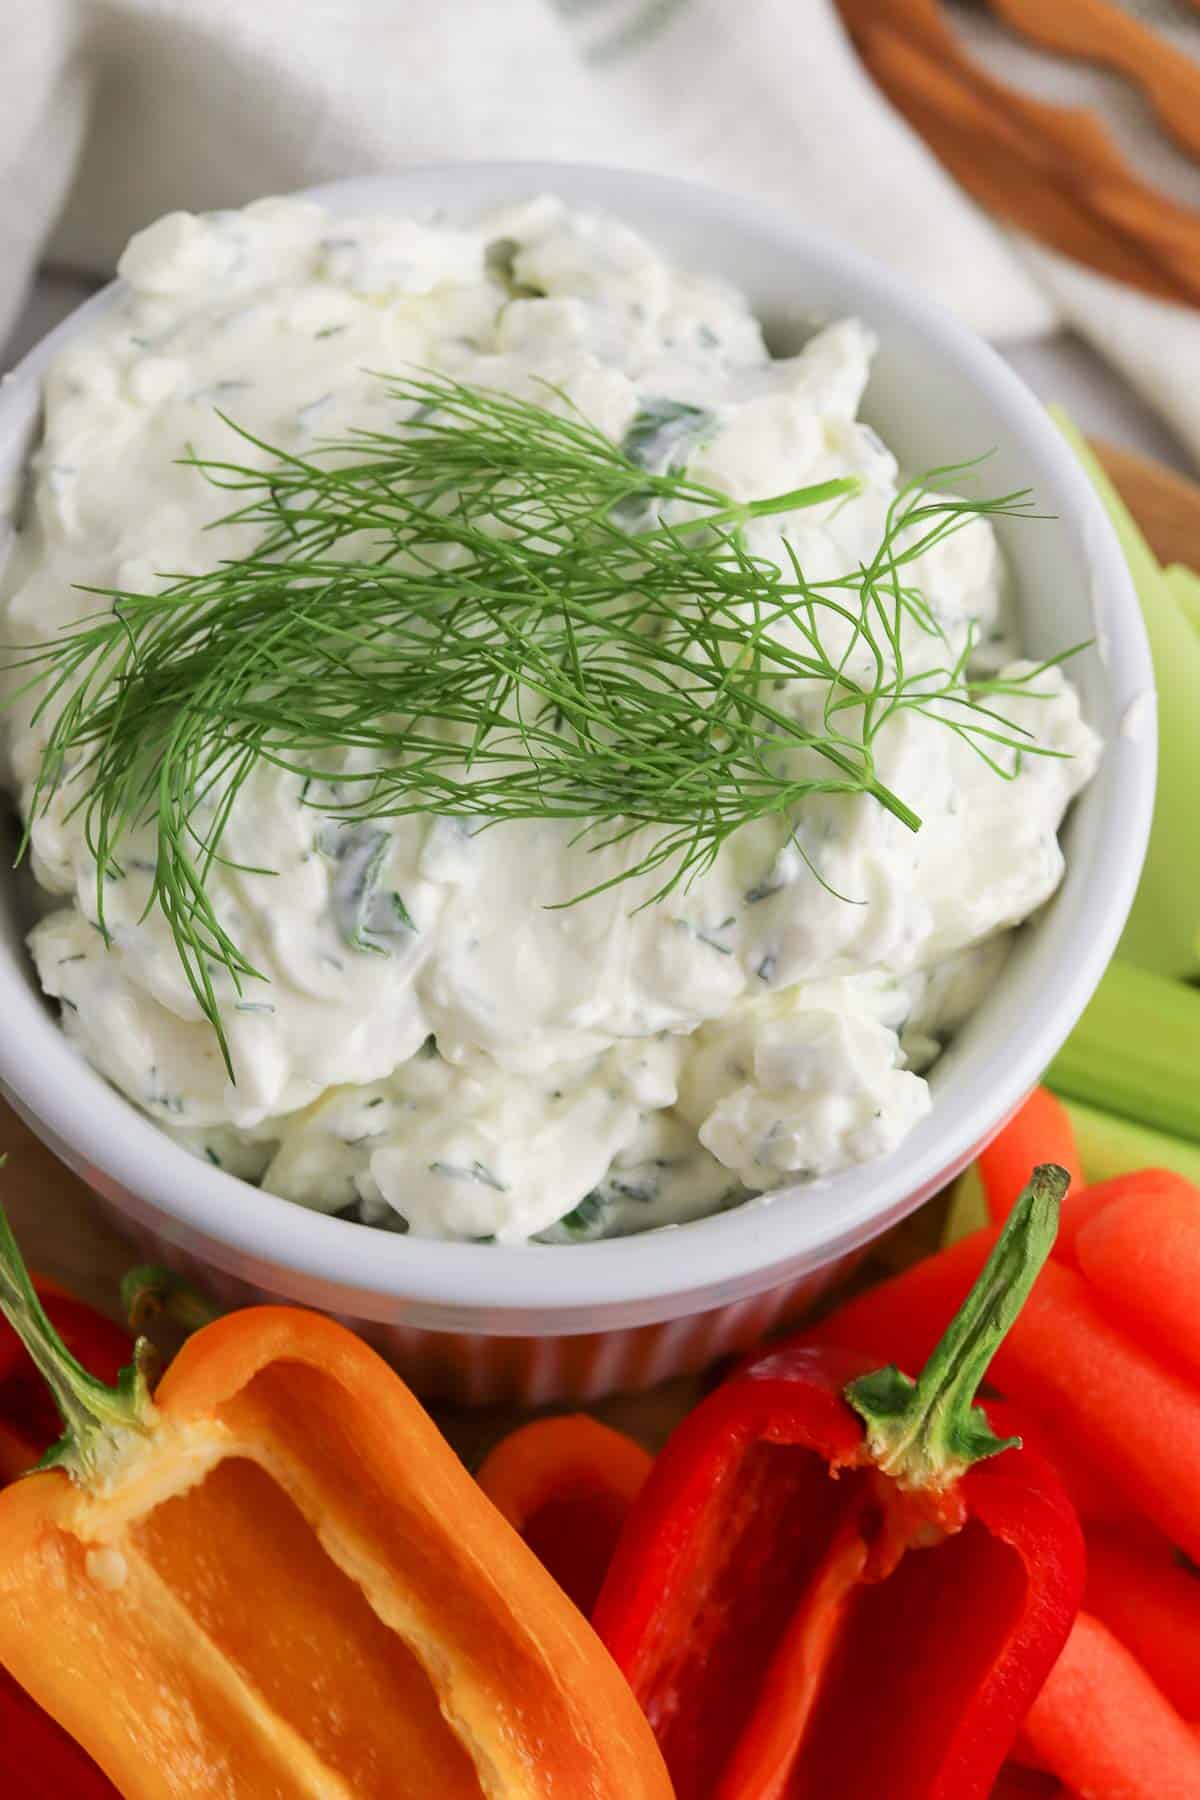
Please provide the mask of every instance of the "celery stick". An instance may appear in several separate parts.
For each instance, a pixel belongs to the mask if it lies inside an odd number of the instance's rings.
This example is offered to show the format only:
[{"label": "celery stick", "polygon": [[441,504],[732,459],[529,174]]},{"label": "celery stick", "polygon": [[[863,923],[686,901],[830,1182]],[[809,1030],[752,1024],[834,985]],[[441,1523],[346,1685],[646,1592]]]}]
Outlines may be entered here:
[{"label": "celery stick", "polygon": [[1069,1100],[1064,1103],[1076,1136],[1086,1180],[1089,1185],[1144,1168],[1164,1168],[1172,1170],[1200,1187],[1200,1146]]},{"label": "celery stick", "polygon": [[1155,974],[1119,957],[1111,963],[1084,1015],[1046,1074],[1048,1085],[1061,1096],[1200,1144],[1200,989]]},{"label": "celery stick", "polygon": [[1172,564],[1167,567],[1164,572],[1171,591],[1178,605],[1196,629],[1200,632],[1200,575],[1182,564]]},{"label": "celery stick", "polygon": [[977,1165],[971,1162],[957,1178],[950,1189],[950,1202],[942,1234],[942,1245],[948,1246],[981,1227],[991,1223],[982,1182]]},{"label": "celery stick", "polygon": [[1155,667],[1160,741],[1158,783],[1150,845],[1141,882],[1121,943],[1121,954],[1141,966],[1164,975],[1186,976],[1200,971],[1200,832],[1196,827],[1196,789],[1200,779],[1200,641],[1181,611],[1142,535],[1081,436],[1059,412],[1055,418],[1105,504],[1128,563],[1141,604]]}]

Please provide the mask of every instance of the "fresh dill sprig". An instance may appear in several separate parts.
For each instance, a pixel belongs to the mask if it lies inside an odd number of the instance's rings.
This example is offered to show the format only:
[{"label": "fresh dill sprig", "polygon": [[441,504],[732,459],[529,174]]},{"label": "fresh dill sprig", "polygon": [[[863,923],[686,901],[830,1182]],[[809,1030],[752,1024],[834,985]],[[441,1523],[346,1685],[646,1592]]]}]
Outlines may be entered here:
[{"label": "fresh dill sprig", "polygon": [[843,477],[743,505],[678,469],[655,473],[580,416],[437,376],[381,377],[399,416],[389,431],[354,431],[301,457],[228,425],[265,463],[188,458],[209,482],[239,498],[216,523],[254,530],[255,548],[204,573],[170,577],[153,593],[94,588],[110,605],[22,655],[48,735],[25,834],[68,776],[96,868],[96,918],[105,932],[105,891],[131,834],[150,823],[158,840],[150,900],[166,917],[191,987],[230,1061],[213,974],[226,969],[235,989],[259,974],[222,923],[207,888],[241,786],[262,759],[315,783],[321,811],[354,819],[437,813],[492,824],[535,817],[572,821],[599,847],[656,827],[652,844],[600,887],[661,874],[653,900],[701,874],[740,826],[770,816],[793,823],[805,800],[818,793],[867,794],[915,831],[920,817],[878,777],[872,745],[890,718],[907,709],[946,724],[1007,777],[1014,752],[1041,748],[988,702],[1015,685],[966,680],[970,641],[941,667],[906,668],[904,631],[943,637],[910,570],[917,558],[978,516],[1029,513],[1025,492],[982,501],[932,493],[929,484],[961,471],[941,469],[896,497],[872,559],[839,579],[809,580],[787,535],[784,566],[753,547],[753,521],[838,501],[859,491],[857,477]]}]

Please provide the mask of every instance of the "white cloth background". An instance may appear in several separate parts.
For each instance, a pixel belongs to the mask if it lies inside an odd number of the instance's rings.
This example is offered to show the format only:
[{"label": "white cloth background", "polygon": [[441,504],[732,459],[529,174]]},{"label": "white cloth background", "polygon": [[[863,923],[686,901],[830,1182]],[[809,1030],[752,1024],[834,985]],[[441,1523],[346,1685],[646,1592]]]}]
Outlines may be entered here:
[{"label": "white cloth background", "polygon": [[[130,233],[164,211],[225,206],[344,174],[443,157],[551,157],[641,166],[759,195],[877,255],[1001,344],[1071,327],[1113,363],[1200,460],[1200,314],[1152,300],[1007,235],[959,190],[862,71],[829,0],[0,0],[0,343],[5,338],[40,261],[103,277]],[[1007,47],[987,23],[965,10],[959,22],[975,48],[1024,85],[1045,86],[1046,72],[1086,86],[1079,98],[1112,111],[1124,140],[1154,137],[1125,90]],[[1173,191],[1200,204],[1200,170],[1172,168]],[[1180,0],[1137,0],[1171,30]]]}]

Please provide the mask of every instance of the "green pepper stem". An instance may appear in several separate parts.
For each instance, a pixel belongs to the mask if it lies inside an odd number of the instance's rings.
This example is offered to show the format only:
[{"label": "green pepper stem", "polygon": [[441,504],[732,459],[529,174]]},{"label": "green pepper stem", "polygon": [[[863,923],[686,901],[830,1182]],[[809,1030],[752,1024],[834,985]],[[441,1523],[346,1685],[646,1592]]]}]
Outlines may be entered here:
[{"label": "green pepper stem", "polygon": [[847,1401],[865,1421],[871,1458],[884,1473],[908,1488],[941,1488],[954,1483],[973,1463],[1020,1444],[1020,1438],[1001,1439],[993,1433],[983,1409],[974,1403],[977,1391],[999,1346],[1014,1323],[1053,1246],[1057,1234],[1060,1206],[1070,1178],[1058,1165],[1039,1165],[1014,1207],[980,1275],[915,1382],[892,1364],[857,1379],[844,1390]]},{"label": "green pepper stem", "polygon": [[122,1278],[120,1286],[121,1304],[131,1330],[140,1333],[151,1320],[161,1316],[188,1333],[197,1331],[220,1315],[220,1309],[213,1305],[181,1276],[163,1266],[141,1265],[128,1270]]},{"label": "green pepper stem", "polygon": [[60,1467],[83,1485],[97,1484],[112,1470],[133,1437],[144,1438],[153,1426],[155,1411],[148,1384],[147,1367],[153,1348],[142,1338],[135,1344],[131,1364],[121,1371],[116,1387],[111,1388],[90,1374],[69,1351],[48,1317],[34,1288],[4,1209],[0,1204],[0,1311],[15,1331],[50,1390],[64,1426],[64,1436],[43,1456],[38,1468]]}]

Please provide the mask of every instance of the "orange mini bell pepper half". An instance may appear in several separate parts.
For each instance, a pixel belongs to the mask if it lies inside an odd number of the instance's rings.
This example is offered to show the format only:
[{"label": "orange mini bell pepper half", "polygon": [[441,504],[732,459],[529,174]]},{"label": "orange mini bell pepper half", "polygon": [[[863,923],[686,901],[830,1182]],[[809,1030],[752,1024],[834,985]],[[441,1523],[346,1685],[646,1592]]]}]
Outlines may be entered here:
[{"label": "orange mini bell pepper half", "polygon": [[250,1309],[213,1322],[188,1341],[151,1399],[138,1353],[115,1390],[96,1381],[69,1355],[44,1314],[0,1211],[0,1304],[51,1385],[68,1430],[43,1469],[0,1494],[0,1663],[92,1756],[128,1800],[199,1800],[207,1794],[258,1800],[401,1800],[670,1800],[671,1786],[651,1732],[630,1691],[590,1627],[466,1472],[421,1407],[383,1360],[337,1323],[284,1306]]}]

